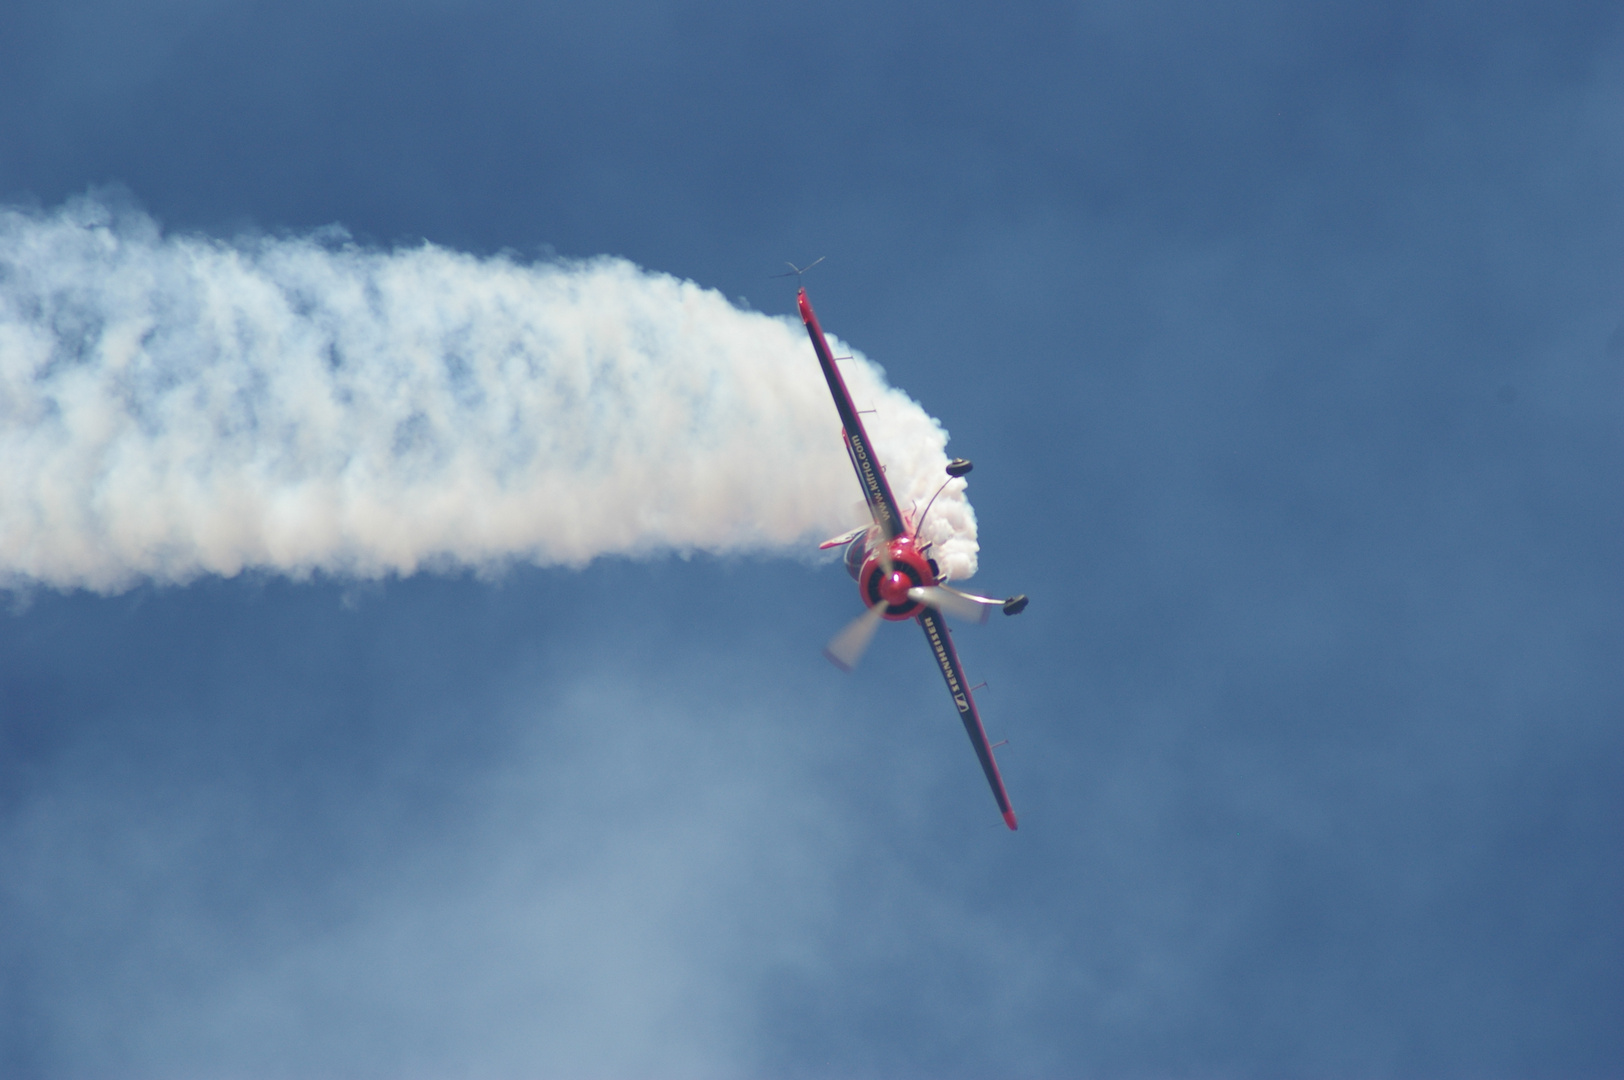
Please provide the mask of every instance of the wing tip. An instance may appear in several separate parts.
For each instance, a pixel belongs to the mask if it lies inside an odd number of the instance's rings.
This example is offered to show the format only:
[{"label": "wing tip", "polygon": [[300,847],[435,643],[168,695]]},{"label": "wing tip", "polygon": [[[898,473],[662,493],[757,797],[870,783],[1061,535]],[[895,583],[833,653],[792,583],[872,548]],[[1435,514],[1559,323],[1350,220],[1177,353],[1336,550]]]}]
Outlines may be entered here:
[{"label": "wing tip", "polygon": [[1016,816],[1012,808],[1002,812],[1003,819],[1010,831],[1016,831],[1018,827]]}]

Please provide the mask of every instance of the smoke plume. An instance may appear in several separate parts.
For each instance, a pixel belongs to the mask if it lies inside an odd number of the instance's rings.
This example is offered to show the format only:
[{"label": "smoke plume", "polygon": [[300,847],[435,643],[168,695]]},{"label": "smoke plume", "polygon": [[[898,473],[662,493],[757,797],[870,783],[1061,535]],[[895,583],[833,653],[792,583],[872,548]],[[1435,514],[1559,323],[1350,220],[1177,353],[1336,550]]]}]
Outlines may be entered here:
[{"label": "smoke plume", "polygon": [[[336,229],[296,238],[217,239],[164,234],[150,217],[86,196],[48,213],[0,208],[0,584],[116,589],[255,569],[302,577],[316,572],[367,578],[463,565],[488,573],[516,561],[575,566],[602,556],[783,551],[859,523],[859,489],[843,453],[835,411],[800,323],[733,307],[720,293],[612,258],[527,264],[509,257],[479,258],[427,244],[387,251],[359,247]],[[861,355],[842,364],[898,497],[922,508],[944,476],[946,431]],[[925,530],[945,571],[957,579],[975,572],[975,521],[957,480],[932,508]]]}]

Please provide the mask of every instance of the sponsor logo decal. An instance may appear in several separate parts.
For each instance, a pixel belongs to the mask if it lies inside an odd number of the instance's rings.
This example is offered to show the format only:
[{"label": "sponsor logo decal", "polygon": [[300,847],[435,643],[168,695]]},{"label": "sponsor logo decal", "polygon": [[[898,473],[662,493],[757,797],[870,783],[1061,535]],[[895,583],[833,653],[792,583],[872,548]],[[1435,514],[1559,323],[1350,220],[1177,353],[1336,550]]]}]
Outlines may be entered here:
[{"label": "sponsor logo decal", "polygon": [[954,701],[961,714],[969,712],[970,707],[967,695],[960,685],[945,644],[941,637],[936,619],[931,618],[923,620],[931,646],[945,677]]}]

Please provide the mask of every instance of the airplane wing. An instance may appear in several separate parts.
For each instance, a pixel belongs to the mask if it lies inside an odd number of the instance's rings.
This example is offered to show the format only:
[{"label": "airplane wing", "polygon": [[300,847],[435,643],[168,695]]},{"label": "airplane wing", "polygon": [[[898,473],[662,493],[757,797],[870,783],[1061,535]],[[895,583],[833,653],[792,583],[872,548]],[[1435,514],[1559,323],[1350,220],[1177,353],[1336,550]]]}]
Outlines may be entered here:
[{"label": "airplane wing", "polygon": [[803,287],[798,294],[798,307],[830,389],[843,426],[847,448],[875,523],[879,525],[885,541],[889,541],[906,531],[903,519],[882,468],[872,453],[869,440]]},{"label": "airplane wing", "polygon": [[942,616],[927,606],[917,616],[941,670],[962,722],[975,750],[1004,821],[1010,830],[1017,830],[1017,820],[1006,793],[997,764],[969,688],[966,684],[962,667]]}]

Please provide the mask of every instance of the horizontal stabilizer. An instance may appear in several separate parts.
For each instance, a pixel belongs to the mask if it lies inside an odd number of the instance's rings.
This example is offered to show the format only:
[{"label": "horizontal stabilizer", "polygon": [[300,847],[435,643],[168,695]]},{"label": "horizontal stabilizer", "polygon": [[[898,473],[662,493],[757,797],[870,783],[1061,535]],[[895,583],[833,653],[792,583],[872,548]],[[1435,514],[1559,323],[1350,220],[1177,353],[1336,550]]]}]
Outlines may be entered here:
[{"label": "horizontal stabilizer", "polygon": [[845,546],[866,532],[869,526],[863,525],[838,536],[829,539],[819,544],[819,549],[824,550],[832,548]]}]

